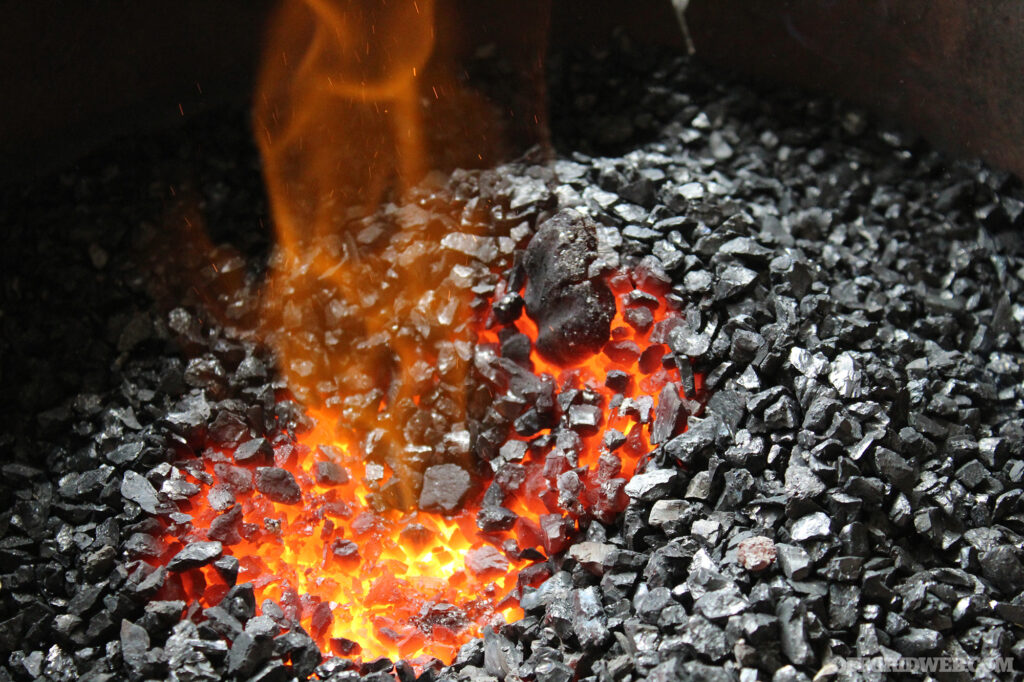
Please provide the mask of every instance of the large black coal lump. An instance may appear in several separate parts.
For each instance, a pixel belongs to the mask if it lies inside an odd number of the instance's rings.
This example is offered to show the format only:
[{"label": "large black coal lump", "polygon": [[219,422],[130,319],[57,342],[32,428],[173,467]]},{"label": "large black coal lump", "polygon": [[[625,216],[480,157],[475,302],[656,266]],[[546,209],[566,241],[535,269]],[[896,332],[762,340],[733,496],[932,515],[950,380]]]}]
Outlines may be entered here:
[{"label": "large black coal lump", "polygon": [[527,276],[525,295],[526,312],[538,327],[537,351],[547,359],[564,364],[598,353],[609,339],[611,323],[616,311],[613,293],[599,276],[592,276],[591,266],[597,257],[596,227],[589,219],[572,209],[560,212],[541,224],[526,250],[524,262]]}]

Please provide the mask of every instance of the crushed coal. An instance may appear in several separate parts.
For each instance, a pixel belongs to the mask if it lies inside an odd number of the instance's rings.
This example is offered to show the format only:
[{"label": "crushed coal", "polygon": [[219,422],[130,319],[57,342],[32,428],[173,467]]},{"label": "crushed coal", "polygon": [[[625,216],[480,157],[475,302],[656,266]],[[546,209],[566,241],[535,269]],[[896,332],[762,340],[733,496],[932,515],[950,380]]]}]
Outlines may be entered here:
[{"label": "crushed coal", "polygon": [[[335,656],[324,656],[296,620],[295,604],[249,604],[235,557],[221,554],[242,532],[232,497],[257,488],[286,506],[300,503],[301,493],[262,444],[301,426],[301,414],[278,404],[275,358],[249,334],[269,237],[253,227],[267,215],[254,153],[238,114],[215,113],[177,134],[124,143],[61,175],[4,192],[0,219],[6,234],[2,352],[5,420],[0,551],[0,677],[7,679],[394,679],[835,679],[840,659],[894,655],[1006,660],[1022,668],[1024,508],[1024,334],[1024,216],[1020,181],[974,161],[953,161],[904,133],[879,126],[849,106],[801,93],[756,91],[678,57],[652,53],[622,41],[587,57],[556,54],[549,68],[557,159],[545,166],[525,158],[492,170],[452,173],[452,194],[486,207],[495,241],[484,244],[453,235],[443,247],[525,276],[526,294],[504,292],[493,308],[499,323],[536,318],[547,357],[606,352],[608,301],[600,276],[627,264],[683,311],[683,323],[653,331],[667,349],[656,361],[702,374],[710,399],[701,415],[685,405],[620,404],[656,426],[680,422],[685,434],[664,426],[643,470],[628,483],[609,475],[607,500],[621,494],[628,506],[572,530],[554,513],[537,527],[548,556],[522,575],[522,618],[463,646],[452,664],[377,659],[354,663],[359,643],[337,640]],[[215,246],[186,249],[184,268],[229,301],[224,318],[208,315],[191,277],[176,276],[159,244],[166,186],[193,173]],[[219,526],[158,567],[164,526],[189,523],[179,465],[207,442],[236,446],[234,460],[217,461]],[[416,504],[454,509],[470,484],[469,472],[448,460],[417,489]],[[178,568],[212,564],[226,582],[222,600],[200,612],[183,600]],[[478,431],[472,443],[500,483],[511,485],[528,450]],[[516,429],[536,434],[563,409],[537,382],[502,366],[537,407]],[[566,433],[600,427],[589,402],[568,397]],[[517,523],[498,498],[476,520],[484,530]],[[641,299],[624,302],[626,323],[640,330],[656,324]],[[574,327],[549,318],[543,297],[556,297],[573,312]],[[506,558],[498,549],[473,555],[472,565],[486,575]],[[521,339],[508,338],[496,358],[522,362]],[[328,466],[317,472],[319,485],[341,484],[348,474]],[[605,457],[612,458],[627,435],[607,432]],[[575,488],[567,466],[552,499]],[[608,376],[607,387],[618,390],[634,377]]]}]

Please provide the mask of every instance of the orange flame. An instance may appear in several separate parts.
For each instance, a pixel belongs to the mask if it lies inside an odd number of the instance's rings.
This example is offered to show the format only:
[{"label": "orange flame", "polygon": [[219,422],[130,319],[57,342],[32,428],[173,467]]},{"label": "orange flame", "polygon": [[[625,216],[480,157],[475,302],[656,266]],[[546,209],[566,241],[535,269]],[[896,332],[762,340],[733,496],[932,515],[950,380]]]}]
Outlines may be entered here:
[{"label": "orange flame", "polygon": [[[662,365],[658,347],[645,360],[602,353],[571,367],[557,367],[532,354],[533,371],[553,377],[560,387],[586,387],[600,398],[604,429],[617,428],[628,438],[612,457],[602,445],[600,431],[583,439],[578,499],[566,509],[544,461],[550,446],[531,445],[523,460],[522,481],[506,483],[506,506],[520,516],[510,530],[485,533],[476,524],[488,476],[469,448],[466,387],[475,345],[499,341],[485,310],[473,316],[466,282],[479,281],[488,269],[467,254],[487,223],[484,205],[474,210],[425,180],[425,169],[441,167],[424,142],[425,101],[457,96],[463,107],[460,124],[489,120],[481,100],[459,89],[453,76],[431,66],[435,42],[433,1],[287,0],[275,20],[255,108],[255,122],[278,241],[264,293],[265,337],[274,345],[290,394],[302,403],[315,426],[300,435],[275,434],[273,464],[290,472],[301,490],[300,504],[277,504],[251,486],[252,465],[233,467],[233,450],[207,447],[188,477],[202,492],[181,506],[192,520],[167,527],[166,561],[187,542],[207,539],[229,513],[237,524],[223,550],[240,560],[239,582],[252,582],[259,603],[269,598],[302,623],[324,651],[364,658],[434,656],[450,663],[459,646],[484,628],[519,617],[517,586],[543,578],[543,571],[521,572],[536,557],[561,551],[541,530],[551,519],[567,528],[591,516],[609,523],[627,504],[622,487],[650,446],[647,423],[609,407],[614,391],[604,385],[609,369],[625,370],[632,377],[623,395],[656,399],[665,384],[679,381],[678,370]],[[420,472],[430,465],[455,461],[482,479],[462,508],[447,516],[416,510]],[[204,607],[217,605],[229,588],[216,569],[210,566],[185,571],[167,582],[164,598],[185,598]],[[621,308],[613,323],[613,339],[650,348],[649,334],[626,325]],[[325,461],[346,468],[348,477],[332,486],[316,478],[316,468]],[[535,341],[538,329],[524,316],[515,327]],[[673,315],[662,300],[653,316],[658,321]],[[456,232],[458,248],[440,248],[443,238]],[[236,482],[229,500],[220,485]],[[620,277],[616,295],[633,285]]]},{"label": "orange flame", "polygon": [[[623,370],[632,377],[621,395],[626,398],[651,397],[653,405],[665,384],[679,382],[678,371],[659,362],[665,348],[649,341],[650,331],[638,331],[625,323],[620,305],[613,323],[613,337],[647,351],[657,362],[601,353],[566,368],[547,364],[535,351],[530,354],[536,373],[556,377],[560,388],[586,388],[601,396],[602,424],[598,432],[583,439],[578,468],[583,486],[577,511],[562,508],[545,463],[550,446],[524,456],[522,479],[510,486],[504,505],[520,516],[510,530],[484,533],[475,522],[486,485],[481,485],[461,509],[448,516],[420,511],[407,515],[393,509],[375,509],[371,499],[389,472],[382,469],[371,475],[358,446],[337,431],[337,413],[323,408],[308,411],[315,425],[295,442],[283,438],[276,443],[273,463],[292,472],[302,491],[301,504],[280,504],[253,490],[233,494],[239,510],[240,537],[223,549],[241,560],[238,581],[253,583],[258,604],[267,598],[279,603],[311,633],[323,650],[370,660],[375,657],[406,658],[432,656],[451,663],[460,645],[481,633],[482,627],[515,620],[522,615],[516,600],[522,569],[532,563],[524,549],[550,554],[565,548],[546,544],[539,523],[546,516],[563,516],[568,522],[595,517],[609,523],[627,504],[621,488],[650,448],[649,422],[608,406],[616,392],[604,384],[610,370]],[[182,508],[193,518],[189,526],[169,528],[165,561],[190,541],[207,540],[214,520],[223,515],[212,503],[212,490],[253,467],[232,467],[232,451],[209,447],[188,478],[203,491]],[[186,571],[166,585],[164,598],[186,598],[205,607],[217,605],[229,587],[215,569],[209,566]],[[627,442],[602,467],[602,432],[614,427],[627,435]],[[316,464],[329,460],[346,468],[346,482],[336,485],[316,481]],[[480,343],[497,343],[497,330],[484,325],[485,315],[473,326]],[[491,563],[475,574],[469,552],[487,552]],[[514,326],[535,341],[538,329],[525,316]],[[656,324],[675,315],[662,302],[654,312]],[[525,578],[528,584],[546,576],[542,573]]]}]

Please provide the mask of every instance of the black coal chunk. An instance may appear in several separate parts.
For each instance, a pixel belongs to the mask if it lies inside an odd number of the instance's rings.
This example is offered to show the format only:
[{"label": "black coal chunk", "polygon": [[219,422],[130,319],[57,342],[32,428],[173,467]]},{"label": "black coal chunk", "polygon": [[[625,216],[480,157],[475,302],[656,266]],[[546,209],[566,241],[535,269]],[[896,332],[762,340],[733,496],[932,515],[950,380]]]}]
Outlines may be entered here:
[{"label": "black coal chunk", "polygon": [[274,453],[273,449],[267,440],[261,437],[249,440],[236,448],[234,452],[234,458],[237,463],[268,463],[273,461]]},{"label": "black coal chunk", "polygon": [[509,530],[513,527],[518,517],[516,513],[505,507],[493,505],[488,505],[481,508],[476,517],[478,527],[485,532],[489,532]]},{"label": "black coal chunk", "polygon": [[470,488],[470,476],[466,471],[457,465],[449,463],[430,467],[424,472],[422,489],[419,500],[419,507],[426,511],[433,511],[450,512],[458,508]]},{"label": "black coal chunk", "polygon": [[1001,545],[983,553],[980,558],[980,562],[984,577],[1001,590],[1009,594],[1019,592],[1024,584],[1024,567],[1011,546],[1007,545]]},{"label": "black coal chunk", "polygon": [[595,226],[589,219],[574,211],[568,210],[560,212],[540,225],[526,250],[525,267],[528,279],[525,291],[526,312],[538,325],[537,349],[544,358],[557,362],[567,363],[599,352],[609,339],[611,322],[616,311],[614,296],[606,284],[589,270],[597,255],[597,242]]},{"label": "black coal chunk", "polygon": [[271,657],[274,647],[273,642],[269,637],[261,636],[255,636],[247,631],[243,631],[233,642],[227,658],[227,673],[243,678],[250,675]]},{"label": "black coal chunk", "polygon": [[122,479],[121,490],[122,496],[138,504],[142,509],[151,514],[156,514],[159,502],[155,488],[145,477],[133,471],[128,470]]},{"label": "black coal chunk", "polygon": [[208,564],[221,557],[223,549],[221,542],[213,541],[206,542],[194,542],[189,544],[171,559],[167,565],[168,570],[175,571],[182,571]]},{"label": "black coal chunk", "polygon": [[471,550],[466,553],[465,566],[475,575],[482,578],[495,575],[502,575],[508,570],[509,562],[501,552],[491,546],[485,545],[479,548]]},{"label": "black coal chunk", "polygon": [[285,504],[298,504],[302,498],[302,493],[293,475],[286,470],[276,467],[261,467],[256,469],[255,484],[256,489],[273,501]]},{"label": "black coal chunk", "polygon": [[317,484],[324,486],[343,485],[349,481],[349,475],[348,470],[336,463],[331,461],[321,461],[316,463],[315,474]]}]

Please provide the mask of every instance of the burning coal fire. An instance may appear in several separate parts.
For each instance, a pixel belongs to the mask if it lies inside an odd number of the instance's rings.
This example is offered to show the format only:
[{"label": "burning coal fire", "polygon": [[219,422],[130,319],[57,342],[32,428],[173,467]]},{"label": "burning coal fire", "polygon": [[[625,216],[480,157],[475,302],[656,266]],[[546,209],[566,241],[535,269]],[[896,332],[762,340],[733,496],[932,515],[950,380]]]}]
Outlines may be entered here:
[{"label": "burning coal fire", "polygon": [[[279,428],[258,438],[208,442],[178,485],[199,488],[167,530],[163,562],[172,576],[158,598],[186,600],[209,627],[230,640],[249,636],[232,610],[262,614],[269,629],[297,619],[324,652],[370,660],[379,657],[452,661],[461,645],[485,629],[518,619],[520,588],[541,583],[551,571],[541,560],[562,553],[592,521],[612,523],[628,502],[626,486],[655,444],[669,440],[699,408],[700,381],[686,359],[668,353],[668,336],[683,320],[666,303],[667,284],[643,272],[611,272],[596,260],[595,226],[575,211],[548,216],[523,252],[528,229],[495,228],[494,207],[434,190],[424,170],[442,165],[423,132],[426,101],[459,100],[465,121],[487,120],[486,109],[434,60],[433,2],[357,7],[354,3],[286,2],[271,43],[254,114],[278,239],[264,294],[263,338],[274,347],[285,383],[276,400],[291,405],[301,429]],[[470,143],[461,155],[485,159]]]},{"label": "burning coal fire", "polygon": [[[516,316],[518,293],[499,286],[499,295],[477,320],[476,364],[486,374],[499,366],[512,371],[511,395],[528,383],[548,393],[534,402],[553,401],[533,427],[520,418],[492,461],[468,471],[451,463],[426,468],[416,511],[383,507],[381,493],[396,476],[389,466],[367,459],[358,434],[337,429],[337,415],[324,407],[308,411],[309,429],[297,435],[283,432],[228,448],[209,446],[192,465],[188,481],[203,491],[181,509],[192,521],[167,528],[166,565],[180,579],[168,581],[163,597],[182,598],[205,609],[229,602],[233,584],[248,583],[263,615],[298,618],[325,652],[371,659],[432,657],[451,662],[460,645],[489,626],[518,618],[517,587],[541,582],[548,575],[538,560],[565,550],[580,527],[595,519],[610,523],[628,502],[623,488],[653,444],[674,435],[685,421],[678,366],[665,360],[664,336],[681,320],[655,292],[636,287],[636,277],[621,271],[606,280],[617,301],[609,339],[601,352],[558,364],[537,351],[538,327],[529,316]],[[230,629],[229,605],[213,626]],[[552,430],[561,417],[576,430]]]}]

